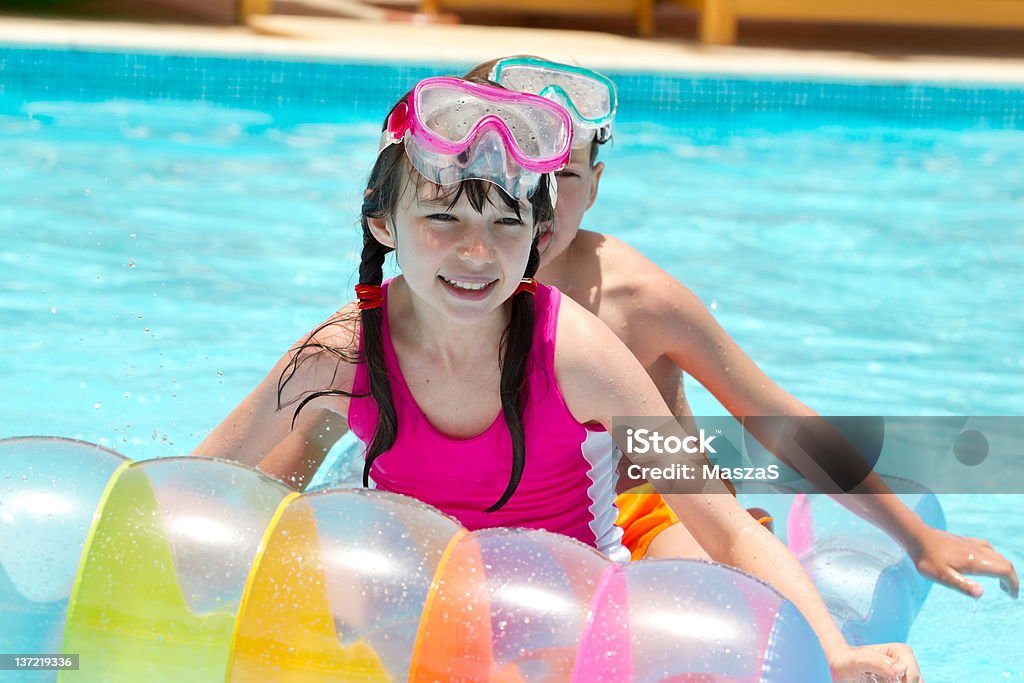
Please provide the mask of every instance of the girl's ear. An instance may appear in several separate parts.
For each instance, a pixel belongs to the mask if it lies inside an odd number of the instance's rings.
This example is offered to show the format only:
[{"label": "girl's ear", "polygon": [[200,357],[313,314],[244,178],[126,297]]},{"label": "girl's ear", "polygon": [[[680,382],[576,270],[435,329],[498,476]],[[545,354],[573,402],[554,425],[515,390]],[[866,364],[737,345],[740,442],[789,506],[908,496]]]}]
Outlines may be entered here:
[{"label": "girl's ear", "polygon": [[396,243],[393,232],[393,227],[390,220],[386,218],[377,218],[367,217],[367,223],[371,233],[376,240],[386,247],[392,249],[396,249]]}]

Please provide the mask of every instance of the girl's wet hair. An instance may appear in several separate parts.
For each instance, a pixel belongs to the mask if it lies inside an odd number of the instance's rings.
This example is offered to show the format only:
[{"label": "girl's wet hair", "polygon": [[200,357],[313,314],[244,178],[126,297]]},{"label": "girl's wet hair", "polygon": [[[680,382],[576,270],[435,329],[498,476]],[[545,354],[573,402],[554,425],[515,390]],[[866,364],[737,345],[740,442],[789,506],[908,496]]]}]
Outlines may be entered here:
[{"label": "girl's wet hair", "polygon": [[[293,350],[291,361],[282,372],[278,385],[278,406],[283,408],[282,392],[303,362],[324,353],[338,357],[338,364],[364,362],[368,365],[369,392],[378,407],[378,421],[366,452],[362,478],[364,487],[369,485],[369,474],[374,461],[393,447],[398,433],[398,423],[385,361],[382,331],[383,308],[358,311],[362,332],[362,354],[317,342],[317,334],[325,328],[343,321],[339,316],[326,321]],[[523,415],[527,402],[526,366],[532,344],[535,317],[533,295],[523,292],[512,296],[510,321],[501,338],[499,349],[500,395],[503,417],[512,438],[512,471],[505,491],[488,512],[501,508],[512,496],[521,481],[526,461]],[[380,151],[369,177],[361,212],[363,243],[359,268],[359,284],[382,285],[385,256],[393,249],[378,242],[370,230],[369,219],[387,219],[394,215],[404,191],[406,179],[432,184],[413,169],[406,156],[403,144],[393,144]],[[449,202],[453,208],[463,197],[480,213],[489,202],[501,201],[521,218],[521,203],[497,186],[482,180],[473,179],[449,186],[434,186],[434,198]],[[532,207],[535,232],[524,277],[534,277],[540,263],[537,225],[555,218],[548,175],[544,175],[528,199]],[[314,398],[325,396],[367,397],[335,389],[307,392],[289,403],[299,402],[293,414],[293,424],[300,410]],[[407,101],[408,93],[395,106]]]},{"label": "girl's wet hair", "polygon": [[[506,59],[535,59],[543,61],[549,61],[534,55],[521,54],[504,56],[492,59],[481,63],[469,70],[462,78],[467,81],[504,87],[490,80],[490,75],[497,63]],[[606,143],[610,138],[599,142],[596,135],[590,145],[590,164],[592,167],[596,164],[600,146]]]}]

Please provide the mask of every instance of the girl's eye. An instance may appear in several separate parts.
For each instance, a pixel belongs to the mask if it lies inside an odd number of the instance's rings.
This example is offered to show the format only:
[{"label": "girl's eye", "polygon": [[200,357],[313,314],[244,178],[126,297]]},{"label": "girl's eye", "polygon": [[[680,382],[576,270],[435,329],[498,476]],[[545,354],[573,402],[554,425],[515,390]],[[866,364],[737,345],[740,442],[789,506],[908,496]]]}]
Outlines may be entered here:
[{"label": "girl's eye", "polygon": [[523,221],[513,216],[500,218],[498,222],[502,225],[513,226],[520,226],[524,225]]},{"label": "girl's eye", "polygon": [[576,172],[568,170],[562,170],[555,173],[556,178],[576,178],[581,177]]},{"label": "girl's eye", "polygon": [[444,213],[437,213],[426,216],[428,220],[443,222],[448,222],[456,220],[454,216],[450,214]]}]

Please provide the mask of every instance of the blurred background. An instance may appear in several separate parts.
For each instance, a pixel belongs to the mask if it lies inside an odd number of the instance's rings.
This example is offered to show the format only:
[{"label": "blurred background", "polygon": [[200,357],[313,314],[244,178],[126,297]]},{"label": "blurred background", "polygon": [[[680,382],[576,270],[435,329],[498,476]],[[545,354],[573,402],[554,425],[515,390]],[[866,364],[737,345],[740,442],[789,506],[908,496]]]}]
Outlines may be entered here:
[{"label": "blurred background", "polygon": [[1024,3],[1017,0],[862,1],[852,0],[536,0],[393,0],[389,2],[350,0],[2,0],[0,13],[12,15],[191,23],[221,25],[247,25],[255,15],[254,28],[265,27],[264,15],[362,18],[372,20],[459,23],[479,25],[598,31],[670,41],[753,46],[847,50],[886,54],[930,53],[999,56],[1024,56]]}]

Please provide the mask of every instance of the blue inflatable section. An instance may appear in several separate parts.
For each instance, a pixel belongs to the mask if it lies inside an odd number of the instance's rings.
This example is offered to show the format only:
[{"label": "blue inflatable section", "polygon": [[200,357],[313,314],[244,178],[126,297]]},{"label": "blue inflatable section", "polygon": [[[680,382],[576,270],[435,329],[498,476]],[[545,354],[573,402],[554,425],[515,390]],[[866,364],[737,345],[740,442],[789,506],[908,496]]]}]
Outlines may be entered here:
[{"label": "blue inflatable section", "polygon": [[[763,507],[774,516],[776,533],[788,546],[804,567],[821,594],[835,621],[851,644],[859,645],[871,643],[905,641],[933,583],[920,574],[903,548],[885,533],[845,508],[829,496],[794,492],[783,487],[767,487],[762,485],[741,490],[738,498],[745,507]],[[937,496],[913,482],[883,475],[883,479],[901,501],[931,527],[944,530],[947,525]]]},{"label": "blue inflatable section", "polygon": [[[27,438],[3,440],[0,513],[0,653],[60,653],[70,595],[85,541],[109,480],[117,468],[128,462],[123,456],[93,444],[54,438]],[[41,681],[44,671],[3,671],[3,681]]]}]

